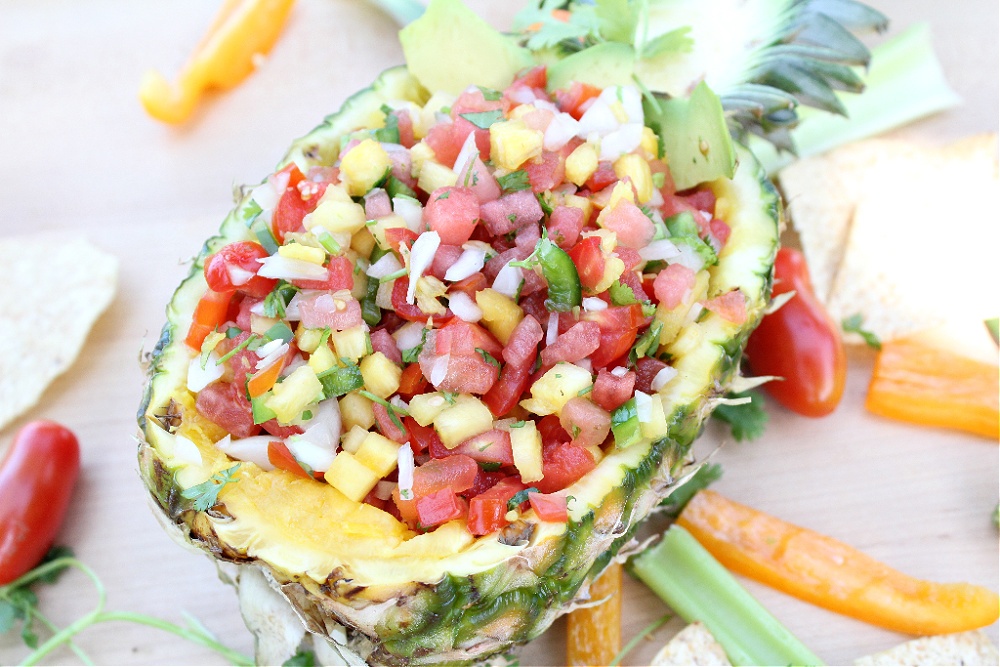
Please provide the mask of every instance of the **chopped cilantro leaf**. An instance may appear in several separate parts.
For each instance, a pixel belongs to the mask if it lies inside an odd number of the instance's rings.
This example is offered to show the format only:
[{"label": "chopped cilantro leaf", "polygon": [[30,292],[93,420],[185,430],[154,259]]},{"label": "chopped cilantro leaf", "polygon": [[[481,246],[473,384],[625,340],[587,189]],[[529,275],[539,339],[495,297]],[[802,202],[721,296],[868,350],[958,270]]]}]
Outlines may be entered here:
[{"label": "chopped cilantro leaf", "polygon": [[215,474],[206,481],[181,491],[181,496],[194,502],[194,509],[198,511],[205,511],[218,504],[218,494],[226,485],[240,481],[234,474],[242,464],[238,463],[231,467]]},{"label": "chopped cilantro leaf", "polygon": [[391,108],[384,104],[381,109],[385,115],[385,122],[384,127],[372,131],[372,135],[375,140],[384,143],[400,144],[400,136],[398,118]]},{"label": "chopped cilantro leaf", "polygon": [[418,361],[418,357],[421,352],[426,341],[427,334],[431,330],[424,328],[422,332],[421,342],[414,347],[401,352],[403,362],[408,364],[413,363]]},{"label": "chopped cilantro leaf", "polygon": [[845,333],[856,333],[861,336],[867,345],[872,348],[877,350],[881,350],[882,346],[881,342],[877,335],[863,328],[863,317],[859,312],[842,320],[842,328]]},{"label": "chopped cilantro leaf", "polygon": [[516,493],[508,502],[507,507],[508,511],[514,511],[518,509],[521,504],[528,501],[528,494],[532,492],[538,493],[540,491],[535,487],[530,487]]},{"label": "chopped cilantro leaf", "polygon": [[763,397],[759,391],[753,390],[737,394],[731,394],[727,397],[734,398],[750,397],[752,402],[740,405],[719,405],[713,413],[713,417],[730,425],[733,437],[739,442],[757,439],[763,434],[768,418]]},{"label": "chopped cilantro leaf", "polygon": [[286,314],[286,307],[292,298],[298,290],[298,288],[284,281],[279,281],[275,288],[265,297],[263,304],[264,316],[270,318],[284,319]]},{"label": "chopped cilantro leaf", "polygon": [[480,129],[489,129],[491,125],[504,120],[504,115],[502,110],[497,109],[488,111],[464,113],[459,115]]},{"label": "chopped cilantro leaf", "polygon": [[288,344],[294,337],[294,334],[287,324],[282,321],[277,323],[267,330],[264,335],[264,338],[271,341],[279,339]]},{"label": "chopped cilantro leaf", "polygon": [[609,294],[613,306],[623,306],[638,303],[637,299],[634,292],[631,287],[617,280],[609,287]]},{"label": "chopped cilantro leaf", "polygon": [[483,95],[484,100],[489,101],[498,101],[502,99],[502,93],[499,91],[481,86],[476,86]]},{"label": "chopped cilantro leaf", "polygon": [[501,366],[499,361],[495,358],[488,352],[481,348],[476,348],[476,352],[480,354],[486,362],[494,366],[499,369]]},{"label": "chopped cilantro leaf", "polygon": [[501,188],[504,194],[524,190],[531,188],[530,180],[526,171],[522,170],[518,170],[498,177],[497,181]]}]

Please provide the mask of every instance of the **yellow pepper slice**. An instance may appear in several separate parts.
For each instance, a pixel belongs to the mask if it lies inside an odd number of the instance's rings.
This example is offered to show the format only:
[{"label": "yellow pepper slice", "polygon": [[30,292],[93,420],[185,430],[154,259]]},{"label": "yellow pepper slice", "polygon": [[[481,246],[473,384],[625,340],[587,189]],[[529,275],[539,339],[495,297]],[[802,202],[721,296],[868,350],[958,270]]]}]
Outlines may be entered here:
[{"label": "yellow pepper slice", "polygon": [[182,123],[190,117],[204,92],[211,89],[228,89],[237,85],[253,71],[261,58],[271,50],[283,28],[295,0],[226,0],[210,29],[181,71],[176,84],[169,83],[163,75],[154,70],[147,71],[141,83],[139,97],[147,112],[156,119],[173,124]]},{"label": "yellow pepper slice", "polygon": [[616,657],[621,645],[622,566],[618,563],[611,563],[590,587],[590,596],[592,600],[600,600],[606,598],[602,603],[592,607],[575,609],[567,617],[567,664],[571,667],[608,665]]},{"label": "yellow pepper slice", "polygon": [[925,425],[959,429],[997,440],[1000,435],[1000,372],[998,366],[967,358],[914,337],[884,342],[878,357],[866,399],[866,407],[870,412],[886,417]]},{"label": "yellow pepper slice", "polygon": [[1000,613],[1000,599],[994,592],[982,587],[964,583],[937,583],[916,579],[899,572],[846,544],[734,502],[714,492],[705,490],[696,494],[683,511],[677,523],[685,528],[718,560],[729,569],[805,601],[890,630],[917,635],[954,633],[988,626],[997,620]]}]

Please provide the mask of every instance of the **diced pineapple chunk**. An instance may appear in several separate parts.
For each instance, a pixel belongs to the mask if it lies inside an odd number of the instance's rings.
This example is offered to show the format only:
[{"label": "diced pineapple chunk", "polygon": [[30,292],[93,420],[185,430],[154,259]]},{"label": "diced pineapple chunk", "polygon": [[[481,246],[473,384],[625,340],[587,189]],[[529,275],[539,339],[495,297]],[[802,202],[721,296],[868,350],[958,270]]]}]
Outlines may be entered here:
[{"label": "diced pineapple chunk", "polygon": [[411,417],[421,426],[427,426],[433,422],[438,415],[451,405],[440,392],[429,393],[414,395],[408,405],[408,410]]},{"label": "diced pineapple chunk", "polygon": [[628,178],[634,186],[638,203],[643,204],[647,202],[652,198],[653,188],[652,176],[649,164],[644,158],[634,153],[623,155],[614,162],[614,169],[616,176],[620,179]]},{"label": "diced pineapple chunk", "polygon": [[327,200],[323,198],[314,211],[305,216],[303,224],[307,230],[312,230],[317,226],[321,226],[332,234],[344,233],[349,234],[354,234],[364,227],[366,220],[364,209],[361,205],[351,201]]},{"label": "diced pineapple chunk", "polygon": [[377,433],[369,432],[355,453],[357,460],[375,472],[382,479],[396,468],[398,456],[399,444]]},{"label": "diced pineapple chunk", "polygon": [[523,121],[516,120],[493,123],[490,127],[490,157],[494,164],[503,169],[510,171],[516,170],[524,163],[533,158],[541,156],[542,152],[544,134],[540,131],[529,128]]},{"label": "diced pineapple chunk", "polygon": [[311,354],[308,363],[309,366],[314,372],[317,375],[337,365],[337,359],[328,345],[319,345]]},{"label": "diced pineapple chunk", "polygon": [[668,426],[661,398],[658,393],[653,393],[650,397],[650,412],[649,419],[645,421],[640,420],[640,428],[643,437],[653,441],[660,440],[668,435]]},{"label": "diced pineapple chunk", "polygon": [[[357,252],[361,256],[366,258],[369,257],[376,244],[376,240],[369,230],[365,228],[360,230],[353,234],[350,245],[351,249]],[[355,284],[359,283],[356,279]]]},{"label": "diced pineapple chunk", "polygon": [[355,392],[350,392],[342,397],[339,401],[340,410],[344,429],[352,429],[355,425],[367,431],[375,424],[375,418],[371,400]]},{"label": "diced pineapple chunk", "polygon": [[341,436],[341,448],[345,451],[355,454],[370,432],[359,425],[355,424]]},{"label": "diced pineapple chunk", "polygon": [[360,502],[376,485],[380,478],[377,474],[357,459],[354,454],[346,451],[341,451],[335,457],[325,475],[325,480],[336,489],[355,502]]},{"label": "diced pineapple chunk", "polygon": [[450,168],[434,160],[427,160],[420,167],[417,183],[419,188],[427,192],[432,192],[440,188],[453,186],[457,184],[458,178],[458,174]]},{"label": "diced pineapple chunk", "polygon": [[340,173],[342,181],[346,184],[348,193],[353,196],[363,196],[379,181],[384,177],[387,170],[391,168],[392,162],[387,152],[373,139],[369,138],[363,140],[357,145],[348,151],[341,160]]},{"label": "diced pineapple chunk", "polygon": [[465,440],[488,430],[493,427],[493,416],[488,407],[478,399],[470,395],[461,394],[455,400],[454,406],[450,404],[434,418],[434,425],[445,447],[452,449]]},{"label": "diced pineapple chunk", "polygon": [[506,345],[515,327],[520,323],[524,316],[524,312],[513,299],[491,288],[486,288],[476,292],[475,299],[482,312],[482,323],[502,344]]},{"label": "diced pineapple chunk", "polygon": [[578,395],[593,384],[593,379],[589,371],[576,365],[561,361],[548,371],[531,386],[531,398],[521,401],[520,405],[532,413],[542,416],[550,414],[558,414],[567,402]]},{"label": "diced pineapple chunk", "polygon": [[298,418],[306,407],[320,399],[322,395],[323,388],[314,371],[307,365],[302,365],[281,381],[274,386],[272,395],[266,399],[265,406],[274,412],[279,423],[288,424]]},{"label": "diced pineapple chunk", "polygon": [[297,327],[295,332],[296,344],[301,351],[311,354],[317,349],[323,336],[322,330],[318,329],[309,329],[300,323]]},{"label": "diced pineapple chunk", "polygon": [[326,258],[326,254],[323,249],[297,243],[289,243],[278,248],[278,254],[283,257],[294,259],[318,265],[322,265]]},{"label": "diced pineapple chunk", "polygon": [[566,195],[564,198],[565,205],[581,209],[583,212],[585,221],[589,221],[593,210],[593,203],[589,198],[578,196],[580,195]]},{"label": "diced pineapple chunk", "polygon": [[262,335],[268,331],[280,321],[276,318],[271,318],[253,313],[250,314],[251,333]]},{"label": "diced pineapple chunk", "polygon": [[653,159],[657,157],[659,152],[659,141],[655,132],[650,128],[645,126],[644,125],[640,142],[640,146],[647,159]]},{"label": "diced pineapple chunk", "polygon": [[391,214],[373,221],[368,226],[369,231],[379,245],[384,249],[389,249],[390,247],[386,239],[386,230],[390,228],[406,228],[407,224],[403,218],[396,214]]},{"label": "diced pineapple chunk", "polygon": [[543,476],[542,465],[542,438],[533,421],[525,421],[522,426],[510,429],[510,435],[514,464],[520,474],[522,482],[527,483],[541,480]]},{"label": "diced pineapple chunk", "polygon": [[684,328],[680,335],[669,345],[668,350],[672,357],[679,358],[686,356],[696,350],[704,338],[705,334],[702,325],[696,322],[692,322]]},{"label": "diced pineapple chunk", "polygon": [[402,370],[382,352],[377,352],[365,357],[360,364],[360,368],[365,386],[371,393],[381,398],[387,398],[393,394],[399,389]]},{"label": "diced pineapple chunk", "polygon": [[609,255],[605,257],[604,271],[600,280],[592,291],[595,294],[599,294],[610,288],[621,276],[625,270],[625,265],[622,259],[614,255]]},{"label": "diced pineapple chunk", "polygon": [[589,143],[584,143],[574,149],[566,159],[565,166],[567,180],[578,186],[582,186],[593,174],[596,170],[598,166],[598,154],[595,148]]},{"label": "diced pineapple chunk", "polygon": [[418,176],[425,163],[429,162],[436,162],[436,154],[431,146],[424,141],[420,141],[413,146],[410,150],[411,160],[411,175]]},{"label": "diced pineapple chunk", "polygon": [[356,362],[367,354],[370,348],[369,334],[364,325],[359,325],[345,330],[332,332],[330,337],[335,349],[338,358],[345,359]]}]

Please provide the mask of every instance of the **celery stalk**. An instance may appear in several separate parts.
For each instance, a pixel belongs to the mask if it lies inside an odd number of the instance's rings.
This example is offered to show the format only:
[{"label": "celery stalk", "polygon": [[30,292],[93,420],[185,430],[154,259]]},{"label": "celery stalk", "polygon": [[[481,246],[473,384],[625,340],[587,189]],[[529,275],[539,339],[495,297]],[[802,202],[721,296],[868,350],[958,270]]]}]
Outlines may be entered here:
[{"label": "celery stalk", "polygon": [[688,622],[699,621],[704,623],[726,652],[733,665],[822,665],[822,661],[800,642],[775,618],[687,531],[677,524],[668,529],[658,544],[632,559],[630,569],[678,614]]},{"label": "celery stalk", "polygon": [[[867,87],[862,94],[837,93],[847,110],[847,117],[800,106],[797,110],[802,122],[791,132],[799,157],[819,154],[837,146],[887,131],[926,116],[958,105],[962,100],[949,86],[932,48],[929,24],[918,23],[873,50],[868,74],[861,73]],[[774,173],[794,160],[795,156],[777,151],[774,146],[758,137],[751,137],[747,144],[769,173]]]}]

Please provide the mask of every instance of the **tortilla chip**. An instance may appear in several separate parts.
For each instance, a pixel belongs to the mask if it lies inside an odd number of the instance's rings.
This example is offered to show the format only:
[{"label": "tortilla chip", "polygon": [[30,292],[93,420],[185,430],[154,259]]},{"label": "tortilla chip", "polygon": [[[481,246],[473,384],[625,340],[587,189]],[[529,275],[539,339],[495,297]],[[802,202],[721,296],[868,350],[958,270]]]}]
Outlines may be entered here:
[{"label": "tortilla chip", "polygon": [[707,666],[727,666],[731,664],[723,649],[702,622],[697,621],[688,625],[670,640],[656,655],[650,664],[659,667],[684,665]]},{"label": "tortilla chip", "polygon": [[48,234],[0,238],[0,265],[4,273],[4,288],[0,294],[0,328],[4,333],[5,343],[0,348],[0,429],[33,406],[53,379],[69,368],[76,358],[93,323],[110,303],[115,291],[118,263],[116,258],[95,248],[82,239],[68,239],[63,235]]},{"label": "tortilla chip", "polygon": [[938,665],[997,665],[1000,660],[997,649],[984,632],[979,630],[967,632],[920,638],[900,645],[892,649],[863,657],[855,661],[854,665],[902,665],[916,667]]},{"label": "tortilla chip", "polygon": [[1000,311],[1000,299],[993,288],[993,260],[999,232],[994,220],[1000,196],[997,175],[996,135],[979,135],[945,147],[931,147],[903,141],[875,140],[855,143],[820,157],[803,160],[782,172],[781,179],[793,224],[799,233],[816,291],[837,321],[860,312],[867,330],[887,340],[952,321],[957,314],[981,320]]}]

